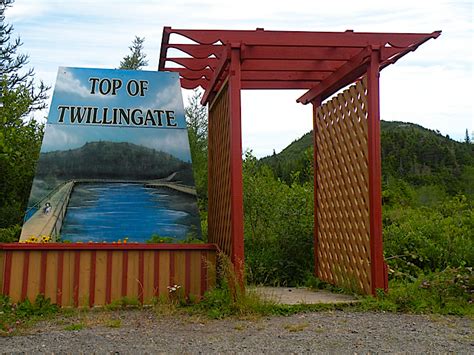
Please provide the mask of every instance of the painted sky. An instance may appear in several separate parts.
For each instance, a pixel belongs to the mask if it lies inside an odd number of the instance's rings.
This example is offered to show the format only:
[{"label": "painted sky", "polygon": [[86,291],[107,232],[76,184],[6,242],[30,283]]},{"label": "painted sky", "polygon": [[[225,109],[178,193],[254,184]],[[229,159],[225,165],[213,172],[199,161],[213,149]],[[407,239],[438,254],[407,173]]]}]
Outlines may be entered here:
[{"label": "painted sky", "polygon": [[[58,73],[41,151],[46,152],[60,150],[66,150],[79,148],[88,142],[106,141],[115,142],[128,142],[169,153],[184,161],[190,161],[190,153],[178,75],[174,73],[165,73],[145,71],[110,70],[87,68],[72,68],[60,67]],[[149,109],[174,110],[176,127],[170,128],[147,126],[122,125],[118,126],[69,123],[69,118],[65,118],[63,124],[58,122],[60,105],[80,107],[96,107],[100,109],[108,107],[110,111],[113,107],[127,109],[141,108],[144,112]],[[100,81],[95,81],[95,87],[90,78],[106,79],[110,82],[114,79],[123,82],[113,96],[111,90],[106,94],[101,94],[99,89]],[[132,85],[127,91],[127,83],[133,80],[135,82],[148,81],[147,89],[142,96],[138,94],[134,96],[129,95],[128,90],[134,95],[136,86]],[[103,91],[111,88],[108,84],[104,84]]]},{"label": "painted sky", "polygon": [[[24,42],[22,50],[30,55],[30,64],[36,69],[37,77],[54,86],[57,68],[61,66],[117,68],[135,35],[146,37],[145,48],[149,61],[148,70],[156,70],[163,26],[199,29],[254,29],[258,27],[274,30],[344,31],[348,29],[361,32],[429,32],[442,29],[442,35],[437,40],[431,40],[381,73],[381,119],[413,122],[460,140],[464,138],[465,130],[474,131],[474,114],[472,94],[474,56],[473,1],[400,0],[391,2],[371,0],[361,1],[341,0],[336,3],[331,1],[267,1],[180,0],[170,1],[79,0],[74,2],[57,0],[17,0],[13,7],[7,10],[6,21],[12,23]],[[280,150],[312,128],[311,107],[294,103],[302,91],[243,91],[243,149],[252,149],[258,157]]]}]

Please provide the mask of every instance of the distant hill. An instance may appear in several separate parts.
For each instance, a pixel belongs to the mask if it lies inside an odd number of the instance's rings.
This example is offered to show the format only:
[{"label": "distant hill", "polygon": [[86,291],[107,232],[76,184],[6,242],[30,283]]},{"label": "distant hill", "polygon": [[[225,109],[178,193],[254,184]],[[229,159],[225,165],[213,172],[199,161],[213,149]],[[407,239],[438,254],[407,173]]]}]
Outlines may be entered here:
[{"label": "distant hill", "polygon": [[[391,176],[403,179],[414,185],[421,185],[440,184],[444,185],[449,193],[455,193],[464,189],[469,182],[464,180],[474,177],[474,144],[458,142],[442,135],[439,132],[427,129],[412,123],[381,121],[382,167],[382,174],[384,178]],[[298,172],[303,179],[311,178],[308,174],[310,160],[312,152],[307,150],[312,149],[312,130],[293,142],[279,153],[260,159],[261,163],[269,165],[277,176],[289,183],[292,173]]]},{"label": "distant hill", "polygon": [[[101,141],[88,143],[77,149],[62,151],[56,151],[40,154],[37,172],[37,177],[42,178],[52,177],[61,180],[74,178],[119,179],[125,179],[142,180],[162,178],[167,176],[176,171],[182,179],[192,179],[191,164],[182,161],[167,153],[131,143]],[[191,181],[182,181],[186,184]]]}]

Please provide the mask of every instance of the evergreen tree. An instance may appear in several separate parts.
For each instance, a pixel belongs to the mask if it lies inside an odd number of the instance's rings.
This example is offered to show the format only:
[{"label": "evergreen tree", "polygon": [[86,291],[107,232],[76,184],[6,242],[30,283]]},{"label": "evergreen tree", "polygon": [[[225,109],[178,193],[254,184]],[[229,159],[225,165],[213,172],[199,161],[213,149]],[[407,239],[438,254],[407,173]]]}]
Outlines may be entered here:
[{"label": "evergreen tree", "polygon": [[[26,69],[29,58],[27,54],[17,53],[22,44],[20,37],[13,38],[13,26],[3,22],[6,8],[12,6],[13,0],[4,0],[0,6],[0,16],[2,20],[0,24],[0,87],[3,105],[0,109],[0,241],[12,239],[2,237],[6,234],[11,235],[8,231],[4,233],[3,229],[21,223],[30,191],[42,138],[43,127],[32,118],[25,119],[32,112],[46,108],[47,92],[49,88],[41,82],[37,85],[33,68]],[[19,231],[18,227],[12,227],[15,232]]]},{"label": "evergreen tree", "polygon": [[145,66],[148,65],[148,61],[145,59],[147,55],[143,53],[143,44],[146,38],[141,38],[136,35],[130,47],[129,47],[131,54],[127,55],[123,59],[120,63],[119,69],[140,70]]},{"label": "evergreen tree", "polygon": [[470,144],[471,142],[471,140],[469,134],[468,129],[466,129],[465,134],[465,142],[466,144]]},{"label": "evergreen tree", "polygon": [[196,89],[193,94],[189,99],[188,105],[185,109],[185,114],[187,122],[190,147],[196,186],[198,196],[204,204],[207,199],[207,141],[208,123],[207,108],[201,105],[202,92]]},{"label": "evergreen tree", "polygon": [[4,0],[0,8],[0,16],[2,20],[0,23],[0,72],[2,75],[2,96],[7,96],[6,92],[13,92],[17,90],[24,91],[29,97],[30,103],[19,115],[23,117],[34,111],[46,108],[46,100],[48,97],[47,93],[49,89],[42,81],[37,85],[35,81],[34,72],[33,68],[24,69],[29,61],[29,55],[22,53],[17,53],[22,44],[20,37],[13,38],[13,33],[14,29],[12,25],[4,22],[4,18],[5,10],[12,5],[13,0]]}]

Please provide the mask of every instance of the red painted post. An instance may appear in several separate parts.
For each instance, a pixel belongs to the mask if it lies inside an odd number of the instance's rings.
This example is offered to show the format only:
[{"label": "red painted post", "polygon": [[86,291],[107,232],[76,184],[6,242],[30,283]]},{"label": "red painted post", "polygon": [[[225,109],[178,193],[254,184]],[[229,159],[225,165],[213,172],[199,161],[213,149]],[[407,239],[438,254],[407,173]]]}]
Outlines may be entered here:
[{"label": "red painted post", "polygon": [[240,44],[232,44],[229,78],[230,132],[230,164],[231,186],[231,227],[232,243],[233,249],[231,258],[242,287],[243,285],[244,249],[243,218],[243,190],[242,165],[241,117],[241,69]]},{"label": "red painted post", "polygon": [[313,153],[314,175],[313,179],[314,187],[314,262],[315,268],[314,273],[316,277],[319,277],[318,272],[318,264],[319,266],[318,253],[319,244],[318,215],[317,217],[319,207],[318,204],[318,186],[317,175],[318,167],[317,154],[318,150],[317,143],[317,135],[318,131],[317,122],[317,110],[321,105],[321,97],[318,97],[312,100],[313,114]]},{"label": "red painted post", "polygon": [[370,218],[370,236],[371,258],[371,276],[372,294],[376,296],[376,289],[385,289],[385,265],[383,255],[382,222],[381,185],[381,154],[380,131],[379,81],[379,75],[380,53],[379,49],[372,48],[370,59],[370,64],[367,71],[368,101],[368,146],[369,182]]}]

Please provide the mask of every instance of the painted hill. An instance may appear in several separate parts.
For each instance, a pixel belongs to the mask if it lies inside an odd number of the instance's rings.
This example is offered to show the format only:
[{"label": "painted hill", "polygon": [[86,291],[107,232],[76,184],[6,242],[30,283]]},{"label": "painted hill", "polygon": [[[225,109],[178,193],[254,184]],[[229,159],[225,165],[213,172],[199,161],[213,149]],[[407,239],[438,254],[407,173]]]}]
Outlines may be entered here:
[{"label": "painted hill", "polygon": [[182,161],[167,153],[131,143],[101,141],[88,143],[77,149],[62,151],[56,151],[40,154],[37,171],[37,176],[44,179],[51,177],[58,179],[84,178],[107,179],[125,179],[142,180],[162,178],[167,176],[174,172],[178,172],[178,175],[187,180],[192,177],[191,164]]}]

